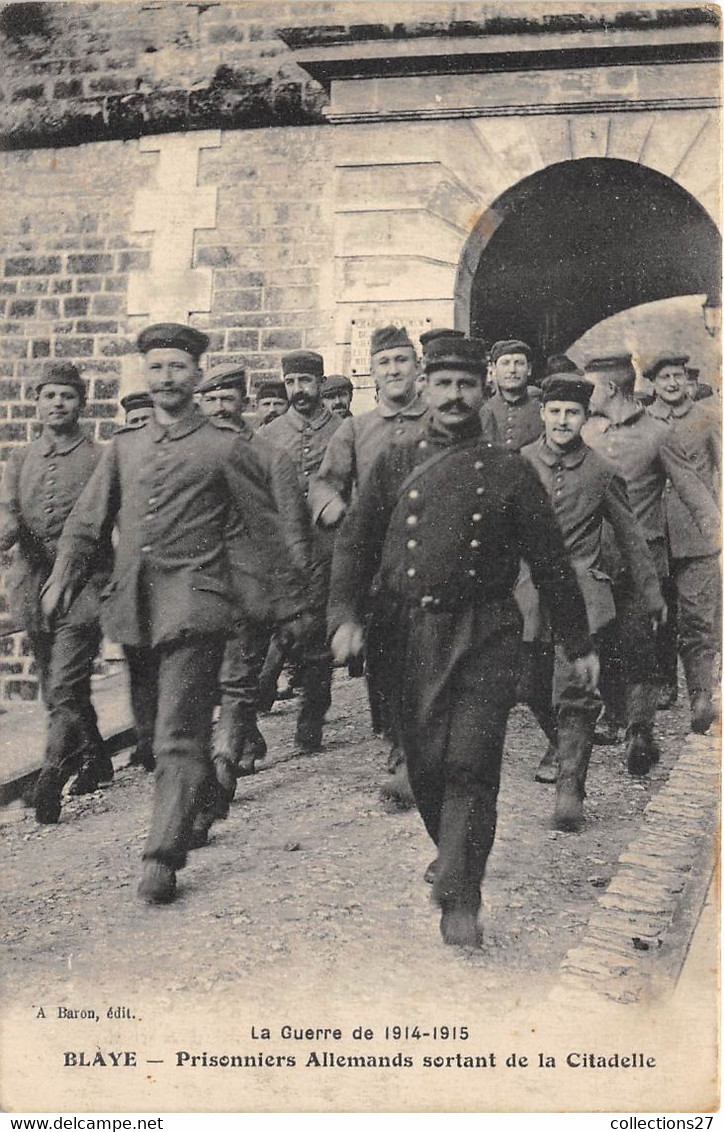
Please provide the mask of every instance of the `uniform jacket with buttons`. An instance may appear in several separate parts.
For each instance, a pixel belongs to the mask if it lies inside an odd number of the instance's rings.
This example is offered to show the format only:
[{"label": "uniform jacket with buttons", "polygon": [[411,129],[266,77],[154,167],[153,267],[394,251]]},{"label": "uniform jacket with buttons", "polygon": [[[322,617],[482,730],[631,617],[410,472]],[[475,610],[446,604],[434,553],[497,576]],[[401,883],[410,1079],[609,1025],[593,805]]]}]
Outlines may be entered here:
[{"label": "uniform jacket with buttons", "polygon": [[[396,604],[416,607],[434,614],[475,606],[486,613],[483,640],[503,627],[520,626],[520,615],[512,597],[521,557],[529,562],[534,582],[546,599],[557,634],[573,658],[586,652],[590,645],[585,607],[576,579],[567,558],[556,520],[537,476],[523,459],[482,442],[477,414],[464,434],[451,435],[430,416],[423,437],[389,447],[377,460],[366,483],[341,526],[335,547],[328,617],[330,635],[345,621],[360,621],[374,578],[376,590]],[[410,474],[433,456],[415,479]]]},{"label": "uniform jacket with buttons", "polygon": [[519,452],[523,447],[537,439],[543,430],[543,424],[540,413],[541,401],[532,397],[526,391],[520,399],[514,402],[508,402],[499,392],[483,404],[480,412],[483,439],[491,444],[504,447],[511,451]]},{"label": "uniform jacket with buttons", "polygon": [[310,497],[313,522],[317,521],[325,506],[332,500],[341,499],[347,506],[352,498],[353,488],[363,486],[379,454],[391,443],[398,443],[419,432],[427,414],[427,407],[418,395],[411,403],[401,408],[379,403],[374,409],[357,417],[351,416],[343,422],[330,441],[318,472],[311,480]]},{"label": "uniform jacket with buttons", "polygon": [[[15,546],[12,565],[7,578],[11,613],[17,625],[34,635],[45,628],[40,608],[40,591],[51,572],[63,526],[80,494],[88,482],[100,458],[102,449],[78,429],[71,435],[55,435],[46,428],[39,439],[12,452],[6,466],[0,498],[0,549],[5,551]],[[99,611],[99,592],[107,582],[111,564],[110,544],[99,549],[86,584],[79,594],[67,619],[70,624],[82,624],[96,619]]]},{"label": "uniform jacket with buttons", "polygon": [[[710,492],[693,469],[675,456],[667,443],[669,427],[633,402],[621,422],[614,422],[603,416],[592,416],[583,427],[582,436],[587,444],[612,462],[626,483],[630,505],[648,542],[665,547],[665,529],[663,495],[668,475],[701,534],[708,540],[718,538],[719,522],[718,508]],[[658,549],[653,547],[660,576],[667,573],[666,564],[661,562]]]},{"label": "uniform jacket with buttons", "polygon": [[[718,506],[721,465],[721,437],[719,416],[708,406],[695,403],[687,397],[680,405],[668,406],[657,398],[648,410],[649,414],[670,426],[665,446],[669,467],[673,463],[680,467],[688,468],[695,472]],[[684,559],[708,556],[718,552],[718,541],[704,535],[695,522],[690,511],[677,492],[669,475],[667,479],[664,500],[665,524],[671,558]]]},{"label": "uniform jacket with buttons", "polygon": [[250,443],[239,439],[235,430],[214,427],[195,406],[188,415],[166,427],[151,418],[144,427],[123,430],[114,436],[66,523],[51,580],[63,586],[82,578],[89,557],[115,524],[118,534],[113,576],[102,601],[102,625],[109,638],[132,646],[155,647],[193,634],[233,633],[233,610],[229,560],[224,535],[233,503],[250,536],[259,543],[255,552],[266,556],[276,618],[283,621],[307,607],[304,585],[290,566],[262,463]]},{"label": "uniform jacket with buttons", "polygon": [[[229,421],[219,421],[210,417],[213,424],[222,429],[235,429],[237,436],[251,445],[261,464],[269,496],[279,517],[281,532],[291,566],[303,577],[312,577],[312,534],[309,512],[299,486],[295,468],[288,456],[255,432],[245,420],[239,425]],[[230,563],[233,588],[242,612],[246,618],[262,621],[272,618],[272,606],[268,580],[269,564],[264,546],[259,544],[236,507],[232,505],[225,536]]]},{"label": "uniform jacket with buttons", "polygon": [[[344,422],[324,408],[313,418],[306,418],[291,405],[286,413],[260,428],[258,435],[286,453],[294,463],[302,492],[311,511],[310,485],[312,476],[319,470],[330,440]],[[328,564],[331,559],[335,534],[334,530],[325,530],[314,527],[314,550],[315,558]]]},{"label": "uniform jacket with buttons", "polygon": [[662,609],[663,603],[655,565],[647,544],[630,508],[625,484],[612,464],[582,443],[572,450],[560,454],[553,451],[542,435],[536,442],[523,448],[521,454],[534,468],[551,502],[585,601],[591,633],[596,633],[616,617],[611,580],[603,568],[602,539],[604,520],[610,524],[624,563],[647,609],[653,613]]}]

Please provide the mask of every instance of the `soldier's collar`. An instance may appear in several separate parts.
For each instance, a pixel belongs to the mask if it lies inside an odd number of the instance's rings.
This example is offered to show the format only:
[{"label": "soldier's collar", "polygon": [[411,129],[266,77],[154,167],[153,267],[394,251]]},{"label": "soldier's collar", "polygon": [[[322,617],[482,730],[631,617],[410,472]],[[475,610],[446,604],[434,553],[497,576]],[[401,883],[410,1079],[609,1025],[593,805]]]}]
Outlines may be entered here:
[{"label": "soldier's collar", "polygon": [[381,400],[376,407],[376,410],[382,418],[388,419],[400,416],[415,418],[420,417],[426,410],[426,404],[421,396],[418,393],[414,398],[403,407],[399,407],[388,405]]},{"label": "soldier's collar", "polygon": [[579,442],[574,448],[559,454],[549,447],[545,438],[545,434],[541,434],[536,442],[539,456],[544,463],[551,467],[561,464],[568,469],[578,466],[583,460],[588,450],[584,442],[579,438]]},{"label": "soldier's collar", "polygon": [[531,400],[527,385],[520,396],[511,401],[504,397],[498,386],[496,396],[499,400],[500,407],[504,409],[511,408],[520,408]]},{"label": "soldier's collar", "polygon": [[165,426],[159,423],[155,417],[148,421],[148,426],[151,430],[153,441],[158,442],[165,438],[172,440],[181,439],[207,424],[207,419],[195,403],[190,411],[177,421]]},{"label": "soldier's collar", "polygon": [[304,417],[291,405],[284,415],[289,421],[298,431],[302,431],[306,427],[311,427],[313,430],[317,430],[325,425],[331,418],[330,411],[323,407],[318,415],[313,418]]},{"label": "soldier's collar", "polygon": [[41,448],[44,455],[51,455],[56,454],[63,455],[67,454],[79,446],[87,437],[79,426],[73,433],[57,435],[52,433],[47,429],[43,429],[40,439]]},{"label": "soldier's collar", "polygon": [[688,415],[694,403],[686,396],[679,404],[673,405],[669,405],[656,398],[648,410],[650,414],[658,419],[667,420],[672,417],[677,418],[681,418]]}]

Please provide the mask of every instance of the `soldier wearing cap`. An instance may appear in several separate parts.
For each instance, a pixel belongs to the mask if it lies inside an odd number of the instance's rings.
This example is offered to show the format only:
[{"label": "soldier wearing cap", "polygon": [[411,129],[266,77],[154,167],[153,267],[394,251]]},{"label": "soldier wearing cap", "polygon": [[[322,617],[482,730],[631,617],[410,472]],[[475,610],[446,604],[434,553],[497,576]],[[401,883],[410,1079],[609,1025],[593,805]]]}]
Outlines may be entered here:
[{"label": "soldier wearing cap", "polygon": [[351,405],[354,389],[351,381],[345,375],[330,375],[325,378],[321,391],[323,404],[330,412],[343,420],[352,416]]},{"label": "soldier wearing cap", "polygon": [[[426,415],[426,406],[416,387],[418,368],[415,348],[405,328],[391,325],[373,330],[370,348],[370,369],[378,390],[378,403],[371,411],[345,421],[332,438],[320,468],[313,481],[310,495],[313,519],[320,527],[331,530],[338,527],[356,492],[362,488],[379,454],[391,444],[400,442],[417,433]],[[366,647],[367,676],[373,729],[391,743],[390,769],[394,770],[399,760],[393,727],[387,705],[389,697],[381,670],[386,666],[380,653],[378,636],[373,621],[370,625]]]},{"label": "soldier wearing cap", "polygon": [[[668,476],[664,498],[665,525],[669,563],[667,602],[675,615],[670,617],[666,634],[659,636],[658,661],[665,688],[659,706],[666,707],[675,701],[677,682],[677,646],[682,658],[690,701],[693,731],[704,733],[708,729],[715,716],[711,698],[715,656],[718,646],[716,625],[720,584],[717,541],[704,536]],[[715,413],[705,405],[696,404],[688,395],[686,356],[663,352],[653,361],[644,373],[654,386],[655,400],[648,410],[651,416],[669,425],[668,444],[671,458],[695,471],[717,505],[721,466],[720,424]]]},{"label": "soldier wearing cap", "polygon": [[[718,507],[695,471],[673,456],[668,442],[668,426],[650,415],[634,398],[635,371],[629,353],[607,355],[587,362],[586,376],[594,385],[590,406],[593,414],[583,428],[583,441],[613,463],[627,485],[629,501],[651,551],[660,580],[668,576],[668,559],[663,501],[667,474],[704,539],[716,539],[719,525]],[[627,766],[633,775],[646,774],[658,757],[653,731],[659,688],[654,633],[647,613],[636,598],[631,577],[611,551],[609,573],[614,570],[618,631],[621,643],[626,688]]]},{"label": "soldier wearing cap", "polygon": [[153,416],[153,402],[148,391],[136,391],[123,396],[120,402],[125,414],[125,427],[140,427]]},{"label": "soldier wearing cap", "polygon": [[[549,497],[585,601],[590,633],[595,642],[616,617],[611,581],[603,568],[601,544],[604,519],[610,524],[624,564],[649,615],[660,618],[664,605],[653,559],[629,505],[626,486],[614,466],[587,446],[580,438],[594,387],[580,376],[565,372],[549,375],[543,382],[541,413],[545,433],[520,453],[534,468]],[[554,819],[557,829],[577,830],[582,820],[585,782],[601,700],[596,689],[582,689],[572,677],[571,666],[562,649],[556,645],[554,677],[558,759],[558,766],[539,776],[542,781],[558,781]]]},{"label": "soldier wearing cap", "polygon": [[103,599],[102,622],[107,636],[123,644],[137,684],[146,686],[154,708],[155,797],[151,827],[143,852],[144,870],[138,894],[154,904],[174,899],[177,871],[185,864],[193,826],[213,772],[210,755],[211,724],[219,671],[232,617],[229,559],[223,534],[232,502],[245,523],[250,538],[266,549],[276,617],[288,623],[290,633],[303,631],[307,582],[287,560],[260,460],[233,428],[212,425],[194,404],[194,391],[200,376],[198,361],[209,342],[205,334],[180,324],[161,324],[144,329],[138,340],[155,415],[143,428],[122,429],[112,439],[65,526],[53,572],[43,591],[43,609],[48,616],[67,607],[114,522],[118,532],[114,573]]},{"label": "soldier wearing cap", "polygon": [[479,947],[480,886],[494,838],[501,764],[507,717],[515,701],[520,617],[512,596],[521,555],[530,561],[533,577],[549,604],[553,622],[582,686],[595,687],[597,663],[590,647],[585,607],[548,500],[534,472],[523,459],[482,441],[480,419],[485,365],[483,343],[442,337],[429,345],[426,360],[428,418],[422,434],[386,448],[377,459],[339,531],[335,552],[327,622],[336,658],[342,662],[362,647],[362,616],[373,580],[387,611],[385,645],[399,673],[395,709],[415,800],[427,829],[439,850],[432,894],[442,909],[441,933],[448,944]]},{"label": "soldier wearing cap", "polygon": [[27,633],[39,675],[41,693],[49,718],[43,767],[35,791],[36,820],[46,825],[59,821],[62,787],[75,771],[81,770],[72,791],[86,793],[114,776],[112,763],[104,752],[91,699],[91,670],[100,643],[99,596],[110,570],[110,546],[105,544],[89,567],[83,587],[71,611],[47,620],[42,614],[40,593],[52,570],[65,521],[92,474],[102,451],[81,429],[78,421],[86,399],[85,385],[76,366],[69,362],[49,363],[36,387],[38,421],[42,424],[41,438],[13,450],[6,465],[0,500],[0,550],[15,549],[8,580],[11,614]]},{"label": "soldier wearing cap", "polygon": [[700,369],[697,367],[686,365],[687,388],[689,396],[693,402],[707,399],[713,396],[713,388],[709,383],[699,381]]},{"label": "soldier wearing cap", "polygon": [[[314,516],[312,478],[319,470],[332,437],[343,424],[339,417],[332,415],[321,401],[321,389],[324,378],[324,362],[322,356],[314,351],[297,350],[282,356],[283,375],[290,406],[287,413],[266,425],[259,431],[262,437],[288,454],[294,463],[302,492]],[[300,665],[302,700],[295,733],[295,745],[300,754],[312,753],[320,749],[324,719],[331,702],[332,659],[326,647],[323,624],[323,608],[326,603],[335,531],[315,526],[313,547],[315,594],[321,597],[320,620],[316,631],[310,639],[308,652]]]},{"label": "soldier wearing cap", "polygon": [[[265,758],[267,745],[257,726],[259,679],[274,628],[273,611],[267,590],[266,580],[269,564],[264,554],[246,537],[243,519],[232,512],[225,534],[232,571],[232,582],[237,603],[236,635],[227,642],[220,675],[221,713],[214,734],[214,759],[217,778],[225,794],[221,807],[222,811],[234,795],[237,776],[254,774],[256,761]],[[240,439],[251,445],[263,468],[270,497],[278,514],[289,557],[301,574],[309,574],[311,561],[311,525],[308,509],[299,488],[295,468],[288,456],[255,433],[242,415],[246,402],[246,377],[244,367],[234,362],[214,367],[198,388],[201,410],[212,422],[235,428]],[[197,840],[203,840],[204,822],[198,822]]]},{"label": "soldier wearing cap", "polygon": [[274,380],[265,380],[258,385],[255,390],[256,415],[259,427],[269,423],[285,413],[289,406],[286,388],[283,382]]},{"label": "soldier wearing cap", "polygon": [[484,438],[487,442],[516,452],[539,437],[543,427],[540,415],[540,402],[530,395],[528,387],[531,373],[531,349],[526,343],[518,340],[497,341],[492,347],[490,358],[496,393],[481,409],[481,418]]}]

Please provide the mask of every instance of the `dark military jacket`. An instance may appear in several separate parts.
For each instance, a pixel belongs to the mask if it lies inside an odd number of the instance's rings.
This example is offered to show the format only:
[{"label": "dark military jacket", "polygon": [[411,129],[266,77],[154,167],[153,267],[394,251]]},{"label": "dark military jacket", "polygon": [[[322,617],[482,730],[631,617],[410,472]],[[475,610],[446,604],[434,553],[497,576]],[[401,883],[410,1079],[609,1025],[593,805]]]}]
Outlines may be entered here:
[{"label": "dark military jacket", "polygon": [[358,417],[350,417],[342,422],[330,441],[318,472],[311,478],[310,499],[313,521],[317,521],[325,506],[335,498],[340,498],[346,505],[351,501],[353,487],[362,488],[377,457],[391,443],[398,443],[420,431],[427,414],[427,406],[418,395],[406,406],[398,408],[379,403],[374,409]]},{"label": "dark military jacket", "polygon": [[487,613],[485,637],[507,626],[519,626],[521,618],[512,596],[522,556],[530,565],[533,579],[549,606],[556,632],[572,657],[585,654],[590,646],[585,607],[553,513],[537,476],[523,459],[482,442],[478,416],[471,421],[466,435],[452,436],[430,417],[423,437],[390,447],[379,456],[365,485],[340,528],[334,554],[328,621],[330,635],[345,621],[359,621],[375,575],[375,588],[398,604],[418,607],[432,614],[475,606]]},{"label": "dark military jacket", "polygon": [[523,397],[514,403],[507,402],[499,392],[483,404],[480,412],[483,439],[491,444],[504,447],[511,451],[519,452],[524,446],[534,441],[543,432],[543,424],[540,413],[541,405],[540,400],[532,397],[526,391]]},{"label": "dark military jacket", "polygon": [[233,633],[233,610],[229,559],[224,535],[232,503],[266,559],[276,618],[284,621],[308,606],[302,583],[290,566],[276,511],[270,499],[265,471],[251,444],[240,439],[233,429],[222,430],[210,423],[195,406],[187,416],[166,427],[151,419],[144,427],[120,431],[113,438],[65,525],[52,578],[62,586],[82,578],[89,557],[115,523],[118,534],[114,571],[102,604],[102,625],[109,638],[129,645],[154,647],[192,634]]},{"label": "dark military jacket", "polygon": [[664,497],[664,510],[667,539],[672,558],[691,558],[707,556],[718,552],[719,546],[718,540],[703,532],[694,520],[692,513],[675,488],[670,471],[672,464],[693,471],[718,505],[721,468],[721,443],[720,420],[715,410],[686,398],[679,406],[668,406],[657,399],[648,410],[650,415],[670,425],[665,444],[665,456],[668,472]]},{"label": "dark military jacket", "polygon": [[[64,523],[99,461],[102,450],[78,428],[73,435],[57,436],[46,429],[39,439],[12,452],[6,466],[0,498],[0,549],[5,551],[15,546],[13,562],[7,578],[11,613],[17,625],[33,635],[45,629],[40,607],[40,591],[51,572]],[[82,624],[96,619],[99,611],[99,593],[108,580],[111,564],[110,544],[100,547],[91,566],[86,584],[79,594],[67,619],[72,624]]]},{"label": "dark military jacket", "polygon": [[[602,416],[591,417],[584,426],[582,436],[586,443],[611,461],[627,484],[629,502],[648,542],[665,547],[665,529],[663,502],[667,474],[697,527],[706,539],[717,539],[719,527],[719,513],[714,499],[697,474],[685,461],[676,458],[667,442],[669,428],[633,402],[628,413],[619,423]],[[660,577],[668,571],[655,549]]]},{"label": "dark military jacket", "polygon": [[[302,416],[292,406],[283,415],[258,429],[258,435],[286,453],[294,463],[302,492],[311,510],[310,486],[311,478],[320,468],[328,445],[332,437],[344,422],[324,408],[312,419]],[[314,527],[314,555],[316,560],[330,564],[336,532]]]},{"label": "dark military jacket", "polygon": [[603,568],[602,539],[604,520],[610,523],[624,563],[647,609],[653,613],[658,612],[664,605],[654,563],[646,542],[630,508],[625,483],[611,463],[581,443],[574,450],[559,454],[551,450],[542,435],[536,442],[523,448],[521,454],[534,468],[551,502],[585,601],[591,633],[595,633],[616,618],[611,579]]},{"label": "dark military jacket", "polygon": [[[270,499],[279,517],[281,533],[291,567],[303,578],[312,578],[312,533],[309,512],[299,486],[296,471],[290,458],[282,451],[266,441],[262,435],[254,433],[246,419],[238,426],[230,422],[219,422],[210,417],[212,424],[222,429],[235,429],[238,436],[251,445],[261,465]],[[269,577],[269,562],[264,546],[253,537],[253,532],[236,507],[232,505],[225,536],[231,569],[232,585],[242,613],[248,618],[261,621],[271,619],[273,614]]]}]

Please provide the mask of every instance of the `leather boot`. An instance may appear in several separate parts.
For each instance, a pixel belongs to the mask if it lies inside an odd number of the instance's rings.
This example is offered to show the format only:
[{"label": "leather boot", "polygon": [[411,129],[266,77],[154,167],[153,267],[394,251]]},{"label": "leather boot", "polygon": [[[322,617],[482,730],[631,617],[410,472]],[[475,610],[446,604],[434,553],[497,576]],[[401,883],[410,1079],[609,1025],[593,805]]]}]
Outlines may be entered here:
[{"label": "leather boot", "polygon": [[155,758],[153,754],[152,745],[149,741],[143,740],[139,740],[128,761],[128,767],[140,766],[149,773],[155,769]]},{"label": "leather boot", "polygon": [[626,758],[628,773],[635,777],[642,777],[649,773],[652,766],[659,762],[660,756],[658,745],[654,741],[651,727],[642,723],[633,723],[627,730],[627,737]]},{"label": "leather boot", "polygon": [[694,689],[691,694],[691,730],[697,734],[706,734],[716,717],[716,712],[709,693],[702,689]]},{"label": "leather boot", "polygon": [[556,782],[559,774],[559,759],[557,747],[549,743],[548,747],[541,761],[535,774],[535,781],[547,784],[551,784]]},{"label": "leather boot", "polygon": [[61,800],[62,788],[68,776],[63,776],[58,768],[52,767],[44,767],[41,771],[35,787],[33,802],[37,822],[41,824],[56,824],[59,820],[61,809]]},{"label": "leather boot", "polygon": [[255,774],[255,763],[264,759],[267,753],[267,744],[256,723],[256,718],[250,718],[245,726],[241,752],[237,766],[237,773],[239,777]]},{"label": "leather boot", "polygon": [[585,796],[585,784],[593,743],[595,719],[584,712],[567,711],[559,715],[558,726],[558,747],[560,764],[553,823],[555,828],[566,831],[577,831],[583,822],[583,800]]},{"label": "leather boot", "polygon": [[143,875],[138,887],[138,896],[150,903],[169,903],[174,899],[176,892],[176,873],[170,866],[163,862],[155,860],[149,860],[144,863]]}]

